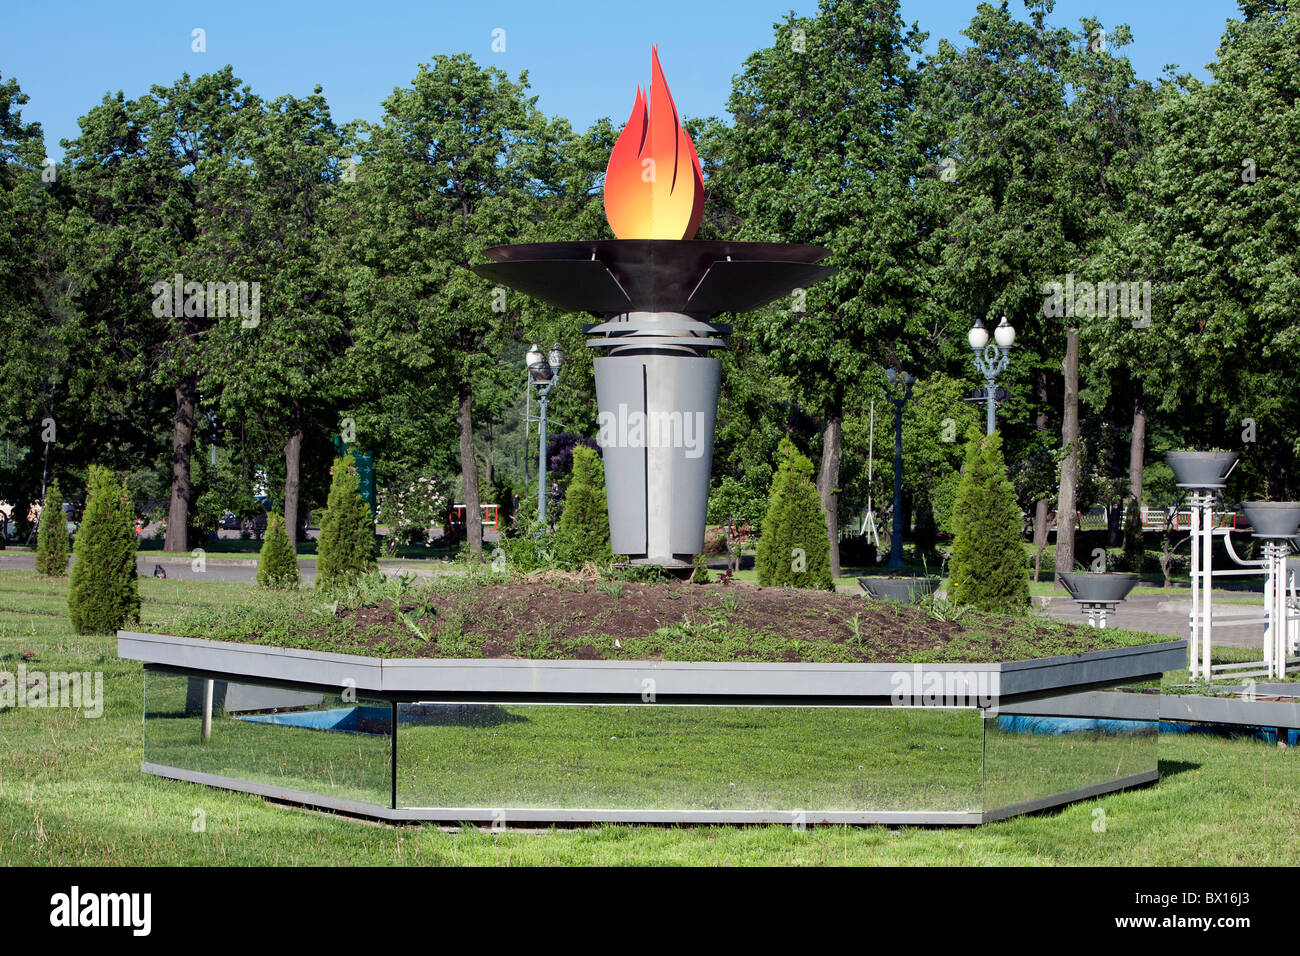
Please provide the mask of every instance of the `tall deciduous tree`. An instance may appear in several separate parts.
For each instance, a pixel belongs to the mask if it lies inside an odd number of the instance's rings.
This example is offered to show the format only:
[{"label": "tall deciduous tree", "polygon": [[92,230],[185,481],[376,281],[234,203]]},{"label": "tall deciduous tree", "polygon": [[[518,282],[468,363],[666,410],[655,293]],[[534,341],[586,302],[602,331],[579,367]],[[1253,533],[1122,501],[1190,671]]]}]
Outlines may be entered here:
[{"label": "tall deciduous tree", "polygon": [[199,385],[203,337],[213,323],[206,284],[252,282],[257,277],[235,274],[220,235],[221,215],[229,200],[223,189],[242,110],[259,102],[228,68],[192,79],[186,74],[169,87],[154,86],[150,94],[128,101],[121,93],[107,97],[81,120],[81,134],[68,145],[67,155],[76,198],[76,214],[68,230],[78,254],[78,270],[93,280],[80,300],[91,325],[110,329],[109,341],[120,351],[115,361],[165,393],[171,405],[170,492],[165,550],[184,550],[193,494],[190,465],[200,405]]},{"label": "tall deciduous tree", "polygon": [[911,257],[923,239],[916,229],[912,184],[920,165],[924,147],[909,134],[908,119],[919,82],[909,57],[919,54],[923,35],[903,23],[895,0],[822,0],[816,18],[790,18],[777,26],[774,45],[750,55],[737,79],[729,107],[735,118],[734,136],[722,171],[731,202],[743,221],[742,238],[821,244],[832,250],[828,263],[840,269],[833,278],[739,325],[741,333],[756,336],[774,367],[791,376],[799,402],[821,418],[822,448],[817,484],[826,515],[832,574],[840,573],[838,521],[842,433],[849,382],[864,376],[871,365],[898,365],[907,358],[907,339],[922,329],[915,313],[921,270],[912,269]]},{"label": "tall deciduous tree", "polygon": [[1300,18],[1282,2],[1242,2],[1242,19],[1228,21],[1208,85],[1186,76],[1164,88],[1160,106],[1163,134],[1158,150],[1150,228],[1151,248],[1163,263],[1168,280],[1156,285],[1153,329],[1161,351],[1180,359],[1166,364],[1170,384],[1159,392],[1158,411],[1176,412],[1181,422],[1189,408],[1200,410],[1188,423],[1189,446],[1239,448],[1244,452],[1241,472],[1253,473],[1259,490],[1279,499],[1300,496],[1300,395],[1295,386],[1295,369],[1300,366],[1300,224],[1295,214],[1300,202],[1300,66]]},{"label": "tall deciduous tree", "polygon": [[[241,112],[232,148],[242,161],[225,167],[223,187],[231,202],[219,213],[220,257],[230,264],[231,272],[260,283],[259,315],[250,320],[236,313],[219,319],[208,336],[203,387],[218,397],[224,420],[243,422],[284,451],[283,501],[285,529],[291,544],[296,546],[300,521],[300,493],[306,437],[313,428],[325,435],[339,428],[336,412],[340,398],[349,391],[342,357],[348,344],[337,233],[346,200],[340,197],[352,177],[341,137],[319,87],[303,100],[289,95]],[[317,457],[320,472],[329,460]]]},{"label": "tall deciduous tree", "polygon": [[496,68],[479,68],[467,54],[435,57],[432,64],[422,65],[409,86],[395,90],[385,102],[383,122],[367,127],[360,151],[352,250],[359,264],[351,278],[351,294],[365,308],[365,319],[357,334],[359,351],[388,376],[444,385],[455,404],[470,550],[481,551],[482,521],[474,437],[474,389],[476,378],[510,338],[520,305],[475,276],[467,267],[482,258],[483,248],[517,237],[532,205],[527,145],[545,135],[545,125],[527,91],[526,73],[514,82]]}]

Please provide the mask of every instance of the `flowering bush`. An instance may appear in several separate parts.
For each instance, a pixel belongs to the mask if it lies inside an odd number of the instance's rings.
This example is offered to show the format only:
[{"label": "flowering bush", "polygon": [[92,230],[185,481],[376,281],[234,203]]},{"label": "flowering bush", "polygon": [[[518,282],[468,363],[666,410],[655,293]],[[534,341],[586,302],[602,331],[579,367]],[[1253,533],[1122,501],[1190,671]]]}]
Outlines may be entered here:
[{"label": "flowering bush", "polygon": [[388,526],[386,550],[393,553],[399,543],[425,541],[433,527],[441,527],[451,503],[445,480],[439,477],[425,475],[408,482],[398,482],[381,490],[377,502],[377,523]]}]

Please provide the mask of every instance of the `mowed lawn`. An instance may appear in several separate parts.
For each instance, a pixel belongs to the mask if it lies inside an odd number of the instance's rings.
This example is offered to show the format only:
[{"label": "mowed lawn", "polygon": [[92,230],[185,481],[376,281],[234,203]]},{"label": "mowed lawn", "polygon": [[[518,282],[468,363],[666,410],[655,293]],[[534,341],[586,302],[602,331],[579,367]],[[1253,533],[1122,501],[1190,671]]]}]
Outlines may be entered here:
[{"label": "mowed lawn", "polygon": [[[0,571],[0,671],[103,671],[104,716],[92,720],[79,711],[19,708],[0,711],[0,863],[29,865],[668,864],[1070,864],[1298,864],[1300,858],[1300,752],[1260,743],[1192,734],[1159,738],[1162,780],[1152,787],[1084,802],[1059,811],[970,829],[729,827],[674,828],[614,826],[544,831],[445,830],[434,826],[391,827],[271,804],[253,797],[141,775],[142,665],[117,659],[115,637],[77,637],[66,622],[66,581],[40,581],[29,571]],[[145,617],[154,620],[181,604],[239,604],[248,585],[141,579]]]}]

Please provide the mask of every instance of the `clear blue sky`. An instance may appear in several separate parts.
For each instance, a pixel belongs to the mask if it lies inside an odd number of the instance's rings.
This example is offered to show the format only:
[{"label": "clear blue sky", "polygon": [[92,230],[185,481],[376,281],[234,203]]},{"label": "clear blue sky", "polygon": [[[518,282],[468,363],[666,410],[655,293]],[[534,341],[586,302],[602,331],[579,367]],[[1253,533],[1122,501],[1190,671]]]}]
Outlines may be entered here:
[{"label": "clear blue sky", "polygon": [[[479,63],[498,65],[513,77],[525,69],[544,112],[567,116],[579,130],[605,115],[621,126],[631,109],[637,85],[649,83],[649,46],[655,42],[679,110],[688,116],[724,115],[732,78],[749,52],[771,43],[772,25],[791,9],[804,16],[816,12],[816,0],[510,0],[506,2],[320,0],[316,3],[243,0],[178,4],[173,0],[76,0],[58,5],[14,0],[6,9],[0,44],[0,75],[16,78],[31,98],[23,117],[43,124],[48,154],[61,158],[60,140],[78,134],[77,120],[109,92],[137,96],[186,72],[195,75],[232,63],[238,76],[261,95],[308,94],[316,83],[322,85],[336,120],[378,119],[382,100],[434,54],[469,51]],[[1095,16],[1107,27],[1128,22],[1135,41],[1126,51],[1141,76],[1155,80],[1168,62],[1205,77],[1227,18],[1238,16],[1234,0],[1059,0],[1049,23],[1076,28],[1079,17]],[[962,45],[961,32],[975,11],[977,0],[903,0],[904,18],[931,34],[925,50],[932,52],[941,36]],[[207,52],[192,52],[191,30],[205,29]],[[505,30],[505,52],[492,52],[493,29]],[[1012,14],[1025,19],[1023,0],[1010,0]]]}]

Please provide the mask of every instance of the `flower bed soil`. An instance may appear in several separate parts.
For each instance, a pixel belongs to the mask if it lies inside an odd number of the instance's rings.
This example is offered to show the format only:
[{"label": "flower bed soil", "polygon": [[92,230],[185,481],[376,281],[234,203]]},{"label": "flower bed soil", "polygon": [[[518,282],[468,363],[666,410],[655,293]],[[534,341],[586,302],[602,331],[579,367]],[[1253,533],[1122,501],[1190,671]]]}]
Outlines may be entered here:
[{"label": "flower bed soil", "polygon": [[986,662],[1030,659],[1166,641],[1167,636],[1101,629],[1030,616],[1014,617],[967,612],[957,621],[939,619],[926,607],[873,601],[865,596],[738,585],[610,582],[572,577],[526,578],[423,588],[403,593],[400,605],[390,598],[356,607],[330,605],[311,592],[261,600],[223,616],[206,612],[157,623],[151,630],[177,635],[382,657],[831,662]]}]

